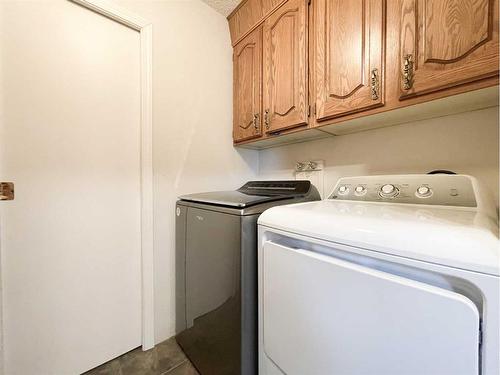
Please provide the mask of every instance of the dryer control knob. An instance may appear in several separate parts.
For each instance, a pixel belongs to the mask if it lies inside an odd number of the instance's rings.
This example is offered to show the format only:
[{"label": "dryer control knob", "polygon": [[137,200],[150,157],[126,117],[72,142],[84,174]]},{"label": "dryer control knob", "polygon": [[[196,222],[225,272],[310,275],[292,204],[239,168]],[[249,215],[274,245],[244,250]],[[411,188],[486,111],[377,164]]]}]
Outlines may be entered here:
[{"label": "dryer control knob", "polygon": [[341,194],[347,194],[349,190],[349,188],[347,186],[343,185],[338,188],[338,193]]},{"label": "dryer control knob", "polygon": [[358,195],[362,195],[366,193],[367,191],[365,187],[361,185],[357,186],[356,185],[355,192]]},{"label": "dryer control knob", "polygon": [[430,188],[426,186],[421,186],[417,188],[416,192],[416,196],[422,198],[426,198],[431,196],[432,194],[432,192]]},{"label": "dryer control knob", "polygon": [[396,196],[398,194],[398,190],[394,185],[390,184],[386,184],[382,186],[380,190],[380,194],[382,197],[386,197],[388,198]]}]

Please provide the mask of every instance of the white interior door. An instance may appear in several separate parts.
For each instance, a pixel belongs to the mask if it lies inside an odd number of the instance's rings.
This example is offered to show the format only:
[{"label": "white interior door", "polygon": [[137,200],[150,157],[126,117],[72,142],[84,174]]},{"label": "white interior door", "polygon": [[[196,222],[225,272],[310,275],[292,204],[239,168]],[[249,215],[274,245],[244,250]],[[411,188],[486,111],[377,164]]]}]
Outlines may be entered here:
[{"label": "white interior door", "polygon": [[265,356],[272,362],[266,365],[270,373],[276,372],[276,365],[283,373],[290,375],[477,375],[479,366],[479,313],[473,302],[461,295],[453,292],[309,251],[289,248],[267,241],[263,251],[263,336]]},{"label": "white interior door", "polygon": [[140,160],[140,38],[139,33],[105,17],[66,0],[42,1],[0,1],[0,40],[1,66],[0,181],[15,181],[16,197],[14,201],[0,203],[5,373],[11,375],[59,375],[80,373],[141,345]]}]

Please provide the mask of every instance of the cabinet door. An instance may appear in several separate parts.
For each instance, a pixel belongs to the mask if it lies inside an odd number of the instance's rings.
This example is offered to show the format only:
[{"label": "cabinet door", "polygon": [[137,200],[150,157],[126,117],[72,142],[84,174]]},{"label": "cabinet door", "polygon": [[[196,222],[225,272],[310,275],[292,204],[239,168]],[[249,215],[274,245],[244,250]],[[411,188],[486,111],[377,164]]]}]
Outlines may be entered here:
[{"label": "cabinet door", "polygon": [[266,20],[264,26],[264,88],[263,99],[265,129],[267,133],[307,124],[307,109],[308,105],[307,92],[307,7],[306,0],[289,0]]},{"label": "cabinet door", "polygon": [[263,14],[265,16],[272,10],[280,3],[284,1],[282,0],[262,0]]},{"label": "cabinet door", "polygon": [[258,23],[262,20],[263,14],[263,7],[262,0],[247,0],[242,2],[238,9],[234,13],[230,15],[228,19],[231,36],[233,44],[245,34]]},{"label": "cabinet door", "polygon": [[316,111],[318,120],[335,117],[382,105],[384,101],[384,85],[383,40],[385,19],[384,0],[318,0],[316,6],[315,31],[316,39],[315,53],[316,69]]},{"label": "cabinet door", "polygon": [[401,39],[400,54],[402,74],[400,85],[401,89],[401,98],[405,98],[436,91],[485,78],[498,75],[499,54],[498,25],[498,0],[403,0],[401,12]]},{"label": "cabinet door", "polygon": [[234,76],[233,81],[233,138],[235,142],[257,137],[262,134],[261,125],[261,100],[262,78],[262,32],[261,28],[257,28],[237,45],[234,49],[233,62],[233,72]]}]

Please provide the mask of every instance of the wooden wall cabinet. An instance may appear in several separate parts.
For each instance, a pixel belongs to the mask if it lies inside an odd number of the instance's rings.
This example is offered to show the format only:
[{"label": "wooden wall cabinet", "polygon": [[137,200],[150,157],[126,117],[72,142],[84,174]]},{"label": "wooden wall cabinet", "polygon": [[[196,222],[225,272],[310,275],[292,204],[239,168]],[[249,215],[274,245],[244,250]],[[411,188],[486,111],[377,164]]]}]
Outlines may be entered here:
[{"label": "wooden wall cabinet", "polygon": [[264,63],[263,96],[264,119],[265,131],[271,133],[306,124],[308,120],[307,61],[307,2],[303,0],[290,0],[281,7],[266,20],[263,26],[263,59]]},{"label": "wooden wall cabinet", "polygon": [[400,51],[400,65],[403,72],[400,84],[402,99],[446,89],[458,85],[498,75],[499,40],[498,35],[498,0],[403,0],[401,8]]},{"label": "wooden wall cabinet", "polygon": [[239,43],[241,39],[245,37],[255,26],[263,21],[269,14],[286,0],[244,0],[239,5],[229,16],[228,19],[230,30],[231,38],[233,46]]},{"label": "wooden wall cabinet", "polygon": [[263,14],[266,15],[270,14],[272,10],[276,8],[279,4],[283,2],[283,0],[262,0],[262,2]]},{"label": "wooden wall cabinet", "polygon": [[262,134],[262,102],[261,98],[262,84],[262,29],[259,27],[246,37],[234,48],[233,55],[233,136],[234,142],[238,142],[258,137]]},{"label": "wooden wall cabinet", "polygon": [[429,113],[421,113],[415,106],[449,97],[457,113],[465,106],[471,110],[497,104],[498,92],[494,90],[472,96],[476,90],[499,85],[499,0],[244,0],[228,19],[234,50],[234,142],[238,144],[260,144],[264,147],[281,143],[275,138],[288,139],[292,141],[323,136],[327,134],[339,135],[371,128],[377,115],[381,126],[392,125],[421,118],[428,118],[454,113],[431,103],[424,108]]},{"label": "wooden wall cabinet", "polygon": [[233,14],[228,18],[230,30],[231,38],[233,42],[240,39],[258,23],[262,19],[263,15],[263,11],[262,0],[247,0],[241,4]]},{"label": "wooden wall cabinet", "polygon": [[384,35],[385,25],[384,0],[317,0],[315,15],[315,36],[316,42],[315,57],[316,111],[318,120],[323,120],[383,105],[384,101]]}]

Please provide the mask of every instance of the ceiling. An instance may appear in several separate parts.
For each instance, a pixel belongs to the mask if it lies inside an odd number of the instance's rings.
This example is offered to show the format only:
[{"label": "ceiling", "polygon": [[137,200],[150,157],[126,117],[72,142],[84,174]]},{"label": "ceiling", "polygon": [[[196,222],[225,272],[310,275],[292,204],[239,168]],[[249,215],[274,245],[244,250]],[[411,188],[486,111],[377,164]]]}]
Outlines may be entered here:
[{"label": "ceiling", "polygon": [[236,7],[240,2],[240,0],[201,0],[216,10],[223,15],[227,17]]}]

